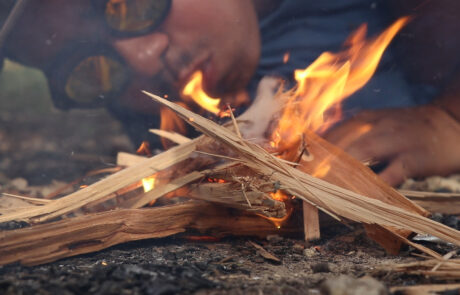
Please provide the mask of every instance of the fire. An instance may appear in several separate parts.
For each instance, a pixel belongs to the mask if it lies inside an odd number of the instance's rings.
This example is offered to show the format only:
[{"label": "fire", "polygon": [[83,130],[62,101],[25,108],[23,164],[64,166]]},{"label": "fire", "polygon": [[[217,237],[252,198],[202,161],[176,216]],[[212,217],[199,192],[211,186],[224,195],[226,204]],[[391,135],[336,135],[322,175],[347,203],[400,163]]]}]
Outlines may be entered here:
[{"label": "fire", "polygon": [[272,142],[281,142],[284,148],[292,146],[299,140],[302,133],[307,129],[321,133],[340,120],[342,116],[340,106],[342,101],[361,88],[368,82],[374,73],[385,50],[398,31],[410,20],[407,16],[398,20],[376,38],[366,41],[365,37],[368,27],[364,24],[345,41],[346,50],[338,53],[324,52],[310,66],[303,70],[296,70],[294,74],[298,86],[290,91],[286,106],[278,125],[272,136]]},{"label": "fire", "polygon": [[182,91],[182,95],[192,98],[196,103],[206,110],[219,116],[220,110],[219,106],[222,99],[219,98],[213,98],[207,95],[204,91],[202,86],[203,76],[202,71],[196,71],[192,76],[190,80],[186,85]]},{"label": "fire", "polygon": [[275,200],[280,201],[284,201],[282,202],[289,200],[289,197],[285,194],[279,190],[273,193],[270,193],[270,197]]},{"label": "fire", "polygon": [[136,152],[138,155],[152,156],[150,149],[150,146],[148,142],[147,141],[143,141],[140,145],[138,149],[137,148]]},{"label": "fire", "polygon": [[155,188],[156,179],[156,175],[155,175],[145,178],[142,179],[142,183],[144,190],[145,193],[150,191]]}]

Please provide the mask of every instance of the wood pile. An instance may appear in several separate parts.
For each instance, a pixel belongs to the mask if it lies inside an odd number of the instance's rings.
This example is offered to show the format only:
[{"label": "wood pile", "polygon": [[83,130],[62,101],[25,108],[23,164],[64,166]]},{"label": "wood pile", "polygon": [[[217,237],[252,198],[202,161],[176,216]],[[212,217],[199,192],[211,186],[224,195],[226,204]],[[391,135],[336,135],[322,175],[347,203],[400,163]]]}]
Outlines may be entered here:
[{"label": "wood pile", "polygon": [[[96,183],[61,198],[44,202],[31,202],[28,206],[9,209],[0,216],[0,222],[25,221],[33,225],[27,228],[0,233],[0,265],[17,261],[29,265],[44,263],[71,256],[103,249],[122,242],[173,235],[190,230],[212,233],[216,235],[249,235],[264,236],[275,233],[286,234],[298,232],[299,228],[279,225],[296,209],[290,200],[274,198],[274,193],[281,192],[290,199],[294,198],[303,202],[306,238],[319,238],[319,225],[317,209],[343,223],[356,222],[364,224],[370,237],[379,242],[389,253],[397,253],[402,243],[407,243],[438,259],[441,255],[407,240],[414,233],[429,234],[456,245],[460,245],[460,232],[427,218],[428,212],[388,186],[369,169],[339,149],[312,133],[307,131],[287,159],[251,141],[251,134],[263,134],[268,127],[273,114],[280,110],[275,107],[273,111],[264,113],[265,118],[258,117],[257,124],[251,119],[258,103],[267,102],[265,98],[254,103],[255,107],[225,126],[221,126],[173,103],[154,95],[146,93],[159,103],[169,108],[204,135],[192,140],[186,138],[162,134],[180,144],[154,157],[140,160],[135,157],[124,156],[123,160],[128,167]],[[136,191],[141,179],[155,176],[155,188],[145,193]],[[187,197],[193,201],[178,203],[171,202],[166,206],[143,208],[163,199],[174,200],[178,196]],[[316,177],[310,175],[315,167],[320,167],[327,163],[328,171]]]}]

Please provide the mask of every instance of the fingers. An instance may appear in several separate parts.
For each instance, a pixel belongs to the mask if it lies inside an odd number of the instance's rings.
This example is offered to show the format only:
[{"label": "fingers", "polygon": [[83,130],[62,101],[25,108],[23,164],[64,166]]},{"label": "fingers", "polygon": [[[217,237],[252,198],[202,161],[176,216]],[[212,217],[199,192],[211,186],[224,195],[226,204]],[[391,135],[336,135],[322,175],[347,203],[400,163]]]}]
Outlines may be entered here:
[{"label": "fingers", "polygon": [[399,185],[409,178],[423,176],[427,170],[427,162],[422,160],[421,155],[415,152],[410,152],[401,154],[391,160],[389,164],[379,175],[382,179],[390,185],[395,187]]},{"label": "fingers", "polygon": [[391,162],[390,163],[379,175],[385,182],[391,186],[395,187],[402,183],[406,178],[406,173],[405,168],[403,163],[400,159],[396,159]]}]

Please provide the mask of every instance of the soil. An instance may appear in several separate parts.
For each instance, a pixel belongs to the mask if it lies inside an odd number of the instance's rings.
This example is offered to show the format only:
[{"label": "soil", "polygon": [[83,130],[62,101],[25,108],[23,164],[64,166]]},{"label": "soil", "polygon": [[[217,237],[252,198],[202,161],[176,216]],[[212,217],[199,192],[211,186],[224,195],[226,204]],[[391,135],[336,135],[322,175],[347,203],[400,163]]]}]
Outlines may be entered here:
[{"label": "soil", "polygon": [[[341,225],[322,229],[322,239],[311,244],[299,239],[271,236],[264,240],[235,238],[197,242],[191,233],[163,239],[148,240],[124,244],[99,252],[66,259],[40,266],[28,267],[17,265],[0,266],[0,294],[320,294],[320,286],[329,279],[334,281],[340,274],[356,278],[370,276],[386,286],[412,285],[450,281],[444,280],[438,281],[428,278],[397,273],[384,268],[385,264],[411,261],[417,259],[412,248],[406,248],[397,256],[389,256],[377,245],[366,237],[361,227],[350,229]],[[53,110],[46,112],[32,108],[8,106],[0,108],[0,192],[6,192],[41,197],[94,169],[114,166],[116,152],[123,151],[133,152],[135,147],[124,133],[121,125],[103,111],[75,111],[64,113]],[[452,251],[453,246],[437,243],[424,243],[442,254]],[[264,258],[252,243],[256,243],[278,258],[280,262]],[[3,225],[2,231],[25,225],[20,223]],[[442,217],[453,225],[458,226],[458,219]],[[352,289],[346,294],[356,294]],[[6,98],[0,94],[0,102]]]}]

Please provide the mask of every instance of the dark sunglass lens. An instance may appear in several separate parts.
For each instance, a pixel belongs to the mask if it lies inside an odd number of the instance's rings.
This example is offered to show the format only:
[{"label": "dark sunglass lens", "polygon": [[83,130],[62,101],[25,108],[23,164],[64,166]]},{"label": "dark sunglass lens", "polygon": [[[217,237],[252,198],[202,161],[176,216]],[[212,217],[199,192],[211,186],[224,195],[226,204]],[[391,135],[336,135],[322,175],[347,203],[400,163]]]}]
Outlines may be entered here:
[{"label": "dark sunglass lens", "polygon": [[83,106],[86,105],[96,105],[106,103],[106,99],[108,99],[115,94],[120,92],[124,86],[125,86],[129,76],[123,64],[115,60],[105,56],[90,56],[79,63],[70,74],[67,79],[65,86],[65,91],[68,97],[75,102]]},{"label": "dark sunglass lens", "polygon": [[169,7],[169,0],[108,0],[105,9],[105,15],[108,25],[114,29],[123,32],[136,32],[146,30],[159,24],[164,17]]}]

